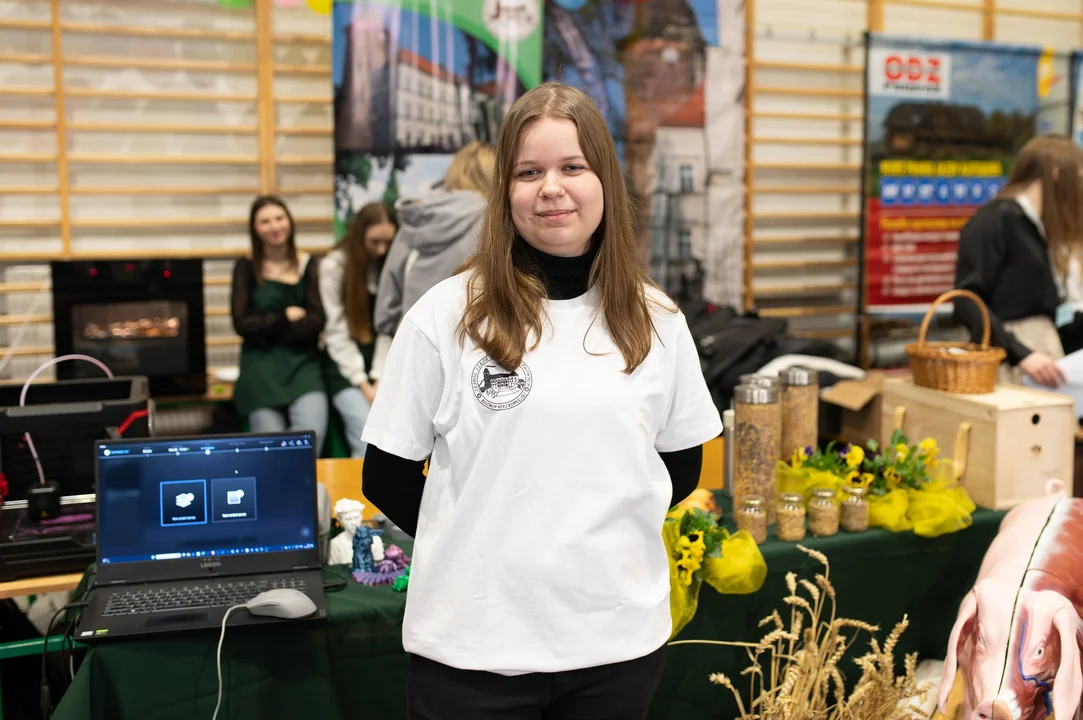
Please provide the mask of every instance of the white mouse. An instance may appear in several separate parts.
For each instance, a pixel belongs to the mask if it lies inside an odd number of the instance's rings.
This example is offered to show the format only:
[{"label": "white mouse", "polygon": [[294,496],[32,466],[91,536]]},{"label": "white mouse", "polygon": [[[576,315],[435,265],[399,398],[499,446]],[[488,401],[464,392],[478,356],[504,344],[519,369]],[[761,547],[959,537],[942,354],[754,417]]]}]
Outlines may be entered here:
[{"label": "white mouse", "polygon": [[262,592],[246,604],[247,609],[254,615],[270,616],[287,619],[303,618],[316,612],[316,606],[308,596],[298,590],[290,588],[281,588]]}]

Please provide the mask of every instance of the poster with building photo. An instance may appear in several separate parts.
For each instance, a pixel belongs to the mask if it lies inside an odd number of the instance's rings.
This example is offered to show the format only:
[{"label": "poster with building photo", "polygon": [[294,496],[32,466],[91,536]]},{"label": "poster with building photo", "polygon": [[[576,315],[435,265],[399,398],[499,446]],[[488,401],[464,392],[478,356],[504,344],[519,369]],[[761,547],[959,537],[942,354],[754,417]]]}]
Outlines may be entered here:
[{"label": "poster with building photo", "polygon": [[[921,315],[939,295],[953,287],[959,231],[978,208],[994,198],[1010,173],[1019,150],[1038,130],[1041,106],[1039,85],[1042,49],[989,43],[913,41],[872,35],[866,70],[868,101],[865,138],[865,173],[864,262],[866,311],[874,315]],[[1052,85],[1046,84],[1044,95],[1051,95]]]},{"label": "poster with building photo", "polygon": [[740,144],[743,132],[743,64],[740,39],[743,25],[740,0],[550,0],[545,4],[543,78],[571,84],[589,94],[606,118],[620,154],[628,188],[639,208],[641,248],[655,280],[671,293],[678,293],[689,283],[701,286],[705,296],[719,303],[739,305],[742,262]]},{"label": "poster with building photo", "polygon": [[542,0],[479,0],[473,3],[448,0],[337,0],[333,7],[333,76],[335,111],[335,216],[337,237],[344,232],[354,212],[369,201],[393,202],[425,195],[440,183],[455,151],[474,140],[493,142],[507,108],[526,90],[537,85],[541,76]]}]

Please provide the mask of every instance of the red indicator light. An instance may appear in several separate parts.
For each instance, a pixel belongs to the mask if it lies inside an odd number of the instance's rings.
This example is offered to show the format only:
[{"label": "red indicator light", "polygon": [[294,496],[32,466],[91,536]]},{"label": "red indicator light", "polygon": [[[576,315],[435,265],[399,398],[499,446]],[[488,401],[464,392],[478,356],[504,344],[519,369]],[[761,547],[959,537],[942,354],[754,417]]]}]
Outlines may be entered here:
[{"label": "red indicator light", "polygon": [[135,268],[135,267],[134,263],[126,263],[124,267],[126,272],[133,272]]},{"label": "red indicator light", "polygon": [[166,279],[171,277],[171,271],[167,269],[163,271],[163,275]]},{"label": "red indicator light", "polygon": [[89,270],[89,275],[95,278],[98,274],[97,268],[91,267]]}]

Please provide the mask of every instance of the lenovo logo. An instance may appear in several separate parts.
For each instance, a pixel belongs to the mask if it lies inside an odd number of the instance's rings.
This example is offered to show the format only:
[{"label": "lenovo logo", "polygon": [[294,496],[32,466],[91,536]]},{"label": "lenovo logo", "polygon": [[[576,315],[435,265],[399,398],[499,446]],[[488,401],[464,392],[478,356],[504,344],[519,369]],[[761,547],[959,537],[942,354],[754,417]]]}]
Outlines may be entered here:
[{"label": "lenovo logo", "polygon": [[200,568],[208,570],[215,570],[221,567],[221,562],[217,559],[213,557],[209,557],[207,558],[203,558],[200,562]]}]

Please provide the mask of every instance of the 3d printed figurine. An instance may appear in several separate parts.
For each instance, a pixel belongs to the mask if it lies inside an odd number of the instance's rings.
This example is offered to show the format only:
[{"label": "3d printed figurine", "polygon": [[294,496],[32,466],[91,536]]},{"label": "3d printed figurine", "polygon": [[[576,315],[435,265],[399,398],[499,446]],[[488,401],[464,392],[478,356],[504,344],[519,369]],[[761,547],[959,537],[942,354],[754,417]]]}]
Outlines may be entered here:
[{"label": "3d printed figurine", "polygon": [[[353,565],[355,554],[355,545],[354,540],[356,533],[362,522],[362,512],[365,506],[361,502],[347,498],[343,498],[336,502],[334,509],[336,515],[344,530],[331,540],[328,561],[328,565]],[[384,549],[382,540],[378,535],[372,538],[369,550],[374,562],[380,562],[384,556]]]},{"label": "3d printed figurine", "polygon": [[[410,558],[406,556],[402,549],[394,545],[389,545],[385,551],[383,560],[373,564],[371,568],[367,570],[359,568],[356,562],[351,576],[359,583],[367,585],[379,585],[393,583],[401,576],[408,574]],[[359,537],[369,528],[361,528],[355,537]],[[364,542],[355,539],[355,543]]]},{"label": "3d printed figurine", "polygon": [[375,571],[375,561],[372,550],[375,541],[383,530],[375,530],[361,525],[355,532],[353,538],[353,555],[352,570],[356,573],[371,573]]}]

